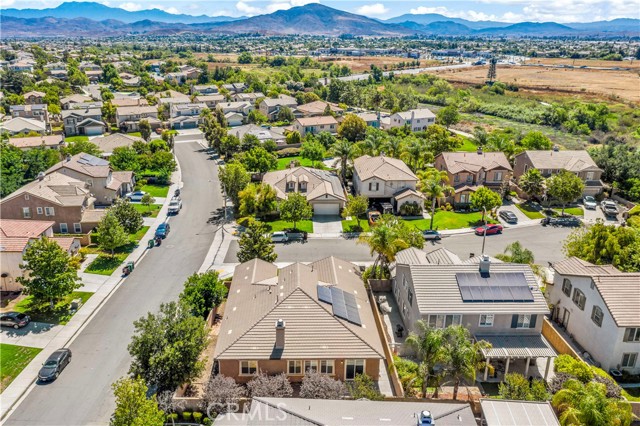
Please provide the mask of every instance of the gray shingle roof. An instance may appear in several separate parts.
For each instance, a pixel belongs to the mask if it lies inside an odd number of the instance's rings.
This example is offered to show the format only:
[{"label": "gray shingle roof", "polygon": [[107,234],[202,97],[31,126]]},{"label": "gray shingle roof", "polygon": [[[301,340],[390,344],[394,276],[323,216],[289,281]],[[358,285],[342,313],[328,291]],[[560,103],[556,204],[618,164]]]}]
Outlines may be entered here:
[{"label": "gray shingle roof", "polygon": [[500,169],[513,170],[505,155],[501,152],[483,152],[479,154],[475,152],[444,152],[440,154],[445,162],[446,169],[451,173],[455,174],[461,171],[467,171],[476,173],[482,169],[487,170]]},{"label": "gray shingle roof", "polygon": [[372,157],[367,155],[354,159],[354,169],[358,176],[363,181],[375,176],[385,181],[403,180],[414,181],[418,181],[417,177],[402,160],[383,156]]},{"label": "gray shingle roof", "polygon": [[640,273],[620,273],[615,275],[604,275],[593,277],[594,283],[606,305],[614,320],[619,327],[640,327]]},{"label": "gray shingle roof", "polygon": [[[313,168],[300,166],[266,173],[263,177],[263,182],[268,184],[274,188],[279,199],[286,199],[287,195],[287,183],[293,178],[297,182],[301,179],[306,179],[307,185],[306,196],[309,201],[316,199],[325,195],[329,195],[340,200],[346,201],[345,191],[340,180],[336,174],[332,172]],[[298,191],[298,185],[296,185],[296,191]]]},{"label": "gray shingle roof", "polygon": [[519,156],[527,156],[530,160],[534,168],[541,169],[563,169],[574,172],[579,172],[585,170],[600,170],[590,156],[588,152],[584,150],[566,151],[555,151],[551,150],[547,151],[536,150],[534,151],[525,151],[516,157],[516,162]]}]

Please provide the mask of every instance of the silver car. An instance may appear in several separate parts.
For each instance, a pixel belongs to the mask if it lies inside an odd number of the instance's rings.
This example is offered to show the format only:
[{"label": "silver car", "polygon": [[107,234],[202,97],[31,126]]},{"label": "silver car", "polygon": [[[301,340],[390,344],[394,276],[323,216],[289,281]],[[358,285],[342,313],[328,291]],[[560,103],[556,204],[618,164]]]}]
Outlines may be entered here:
[{"label": "silver car", "polygon": [[168,207],[168,213],[171,214],[178,214],[180,211],[182,207],[182,202],[180,198],[178,197],[173,197],[170,202],[169,206]]},{"label": "silver car", "polygon": [[272,234],[271,237],[272,242],[276,243],[279,242],[287,242],[288,240],[288,236],[286,232],[281,231],[277,231]]},{"label": "silver car", "polygon": [[597,206],[597,203],[594,197],[590,196],[585,196],[583,199],[583,204],[585,208],[585,209],[596,210]]}]

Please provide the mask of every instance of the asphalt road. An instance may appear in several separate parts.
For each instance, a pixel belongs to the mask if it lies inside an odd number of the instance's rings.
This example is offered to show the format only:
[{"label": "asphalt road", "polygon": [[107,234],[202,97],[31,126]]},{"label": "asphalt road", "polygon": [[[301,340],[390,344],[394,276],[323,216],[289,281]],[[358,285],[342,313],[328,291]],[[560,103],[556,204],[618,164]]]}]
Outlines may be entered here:
[{"label": "asphalt road", "polygon": [[211,245],[217,228],[216,221],[222,202],[218,186],[215,182],[217,178],[217,169],[200,150],[200,146],[194,143],[176,144],[176,152],[181,168],[184,185],[182,191],[184,206],[180,214],[170,219],[171,233],[161,246],[153,249],[140,262],[132,273],[70,345],[74,359],[56,381],[47,385],[36,385],[8,419],[5,425],[31,425],[35,426],[72,425],[107,425],[114,407],[114,400],[110,385],[129,371],[130,359],[127,349],[133,330],[133,322],[150,311],[156,311],[161,303],[176,299],[186,278],[199,269]]},{"label": "asphalt road", "polygon": [[[520,241],[523,246],[531,250],[534,254],[536,263],[545,266],[550,262],[563,259],[562,246],[564,240],[572,229],[535,226],[519,228],[505,229],[502,235],[491,235],[486,237],[486,243],[485,252],[492,256],[503,252],[506,246],[516,241]],[[332,255],[347,260],[357,262],[364,262],[372,260],[367,246],[359,244],[354,240],[336,239],[309,239],[307,243],[295,242],[284,244],[276,244],[276,251],[278,255],[277,262],[309,262],[325,258]],[[471,252],[478,256],[482,250],[482,238],[471,233],[444,237],[441,242],[426,242],[424,248],[426,252],[439,247],[444,247],[458,255],[463,259],[468,258]],[[225,258],[225,263],[237,263],[238,243],[233,241]]]},{"label": "asphalt road", "polygon": [[[452,69],[466,68],[473,66],[469,63],[461,63],[463,64],[448,65],[428,67],[407,69],[403,70],[387,71],[383,72],[384,77],[389,76],[392,71],[394,75],[407,74],[418,74],[433,71]],[[371,74],[369,73],[364,73],[360,74],[355,74],[343,77],[337,77],[338,80],[347,81],[352,81],[367,80]],[[327,79],[327,85],[332,80]],[[324,82],[324,79],[321,80]]]}]

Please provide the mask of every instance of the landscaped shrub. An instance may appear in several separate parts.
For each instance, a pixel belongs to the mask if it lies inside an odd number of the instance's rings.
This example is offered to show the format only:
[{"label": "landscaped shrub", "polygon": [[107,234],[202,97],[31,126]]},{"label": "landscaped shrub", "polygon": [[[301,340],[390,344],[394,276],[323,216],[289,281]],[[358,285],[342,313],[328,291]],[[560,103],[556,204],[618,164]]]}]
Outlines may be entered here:
[{"label": "landscaped shrub", "polygon": [[615,398],[617,399],[621,397],[621,388],[610,378],[598,375],[595,375],[593,379],[594,382],[603,383],[606,387],[606,396],[609,398]]},{"label": "landscaped shrub", "polygon": [[404,216],[417,216],[421,214],[422,210],[420,206],[417,202],[409,202],[402,204],[400,208],[400,214]]},{"label": "landscaped shrub", "polygon": [[212,421],[209,417],[206,417],[202,420],[202,424],[206,426],[208,426],[212,425],[213,422]]},{"label": "landscaped shrub", "polygon": [[172,413],[167,415],[167,422],[174,423],[178,420],[178,414],[176,413]]},{"label": "landscaped shrub", "polygon": [[192,412],[184,411],[182,414],[182,416],[183,420],[187,421],[191,421],[192,419]]},{"label": "landscaped shrub", "polygon": [[561,354],[556,359],[554,365],[555,371],[561,373],[567,373],[572,375],[582,382],[586,383],[592,380],[594,376],[594,373],[589,365],[568,355]]},{"label": "landscaped shrub", "polygon": [[575,376],[567,373],[559,373],[557,371],[555,375],[549,384],[549,390],[553,395],[563,388],[564,383],[568,380],[575,379]]},{"label": "landscaped shrub", "polygon": [[362,274],[362,278],[366,285],[368,279],[390,279],[390,272],[389,270],[378,265],[374,268],[372,264],[371,266],[367,267]]},{"label": "landscaped shrub", "polygon": [[281,150],[277,151],[277,155],[279,158],[296,156],[300,155],[301,151],[301,148],[298,148],[292,147],[290,148],[285,148]]},{"label": "landscaped shrub", "polygon": [[193,418],[194,422],[199,423],[201,423],[203,417],[203,413],[198,412],[194,412],[193,414]]}]

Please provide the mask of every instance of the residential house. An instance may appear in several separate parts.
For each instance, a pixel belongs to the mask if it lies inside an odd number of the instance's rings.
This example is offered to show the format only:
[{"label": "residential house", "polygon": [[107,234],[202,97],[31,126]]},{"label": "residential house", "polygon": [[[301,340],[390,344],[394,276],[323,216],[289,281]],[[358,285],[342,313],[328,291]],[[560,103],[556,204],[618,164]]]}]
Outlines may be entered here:
[{"label": "residential house", "polygon": [[19,117],[16,117],[0,123],[0,131],[9,133],[9,135],[24,134],[28,134],[32,132],[44,135],[47,133],[48,127],[45,122],[38,120]]},{"label": "residential house", "polygon": [[418,109],[414,109],[402,112],[393,113],[390,117],[390,128],[408,126],[412,132],[423,131],[429,126],[435,124],[435,115],[428,108],[422,108]]},{"label": "residential house", "polygon": [[328,106],[330,110],[334,115],[339,116],[343,114],[344,110],[336,105],[319,100],[297,106],[296,107],[297,111],[304,117],[310,117],[321,116],[325,115],[325,112]]},{"label": "residential house", "polygon": [[603,189],[603,185],[601,178],[603,170],[598,167],[590,156],[586,150],[562,151],[555,149],[546,151],[539,150],[529,151],[525,151],[515,156],[514,165],[514,176],[517,180],[530,169],[534,168],[539,170],[542,175],[546,178],[556,174],[562,170],[565,170],[575,174],[583,180],[585,184],[583,195],[589,195],[594,196],[601,193]]},{"label": "residential house", "polygon": [[124,107],[143,106],[147,106],[149,105],[148,101],[144,98],[130,97],[125,98],[117,98],[110,100],[111,104],[115,107]]},{"label": "residential house", "polygon": [[47,80],[54,79],[60,80],[65,82],[68,78],[68,72],[65,68],[61,70],[49,70],[47,74],[51,77]]},{"label": "residential house", "polygon": [[20,291],[23,287],[16,279],[23,276],[23,270],[19,267],[23,262],[23,257],[29,245],[33,242],[43,237],[46,237],[58,243],[62,249],[71,255],[75,255],[80,249],[80,239],[71,237],[55,237],[53,229],[55,222],[51,221],[27,220],[12,220],[11,219],[0,219],[0,270],[1,274],[0,283],[0,291],[4,292],[11,291]]},{"label": "residential house", "polygon": [[273,127],[265,127],[252,124],[247,124],[236,127],[232,130],[228,131],[228,134],[231,134],[242,140],[247,133],[257,137],[262,142],[269,140],[273,140],[278,145],[286,145],[286,138],[284,134],[283,128]]},{"label": "residential house", "polygon": [[46,94],[42,92],[36,91],[29,91],[23,95],[26,104],[31,105],[45,104],[43,100]]},{"label": "residential house", "polygon": [[59,149],[64,146],[64,135],[49,135],[47,136],[38,136],[15,138],[9,138],[9,144],[13,145],[22,150],[27,150],[35,148],[44,147],[50,149]]},{"label": "residential house", "polygon": [[267,172],[263,178],[263,183],[268,184],[275,189],[278,200],[282,200],[286,199],[289,193],[297,192],[305,195],[308,201],[313,208],[315,215],[339,215],[341,209],[344,208],[346,201],[346,192],[339,178],[335,173],[318,169],[306,167],[295,167],[282,170]]},{"label": "residential house", "polygon": [[[339,400],[288,398],[253,397],[248,412],[223,414],[219,415],[213,423],[217,426],[248,426],[256,423],[307,426],[330,425],[355,425],[378,426],[390,425],[397,426],[421,426],[436,425],[477,426],[474,415],[469,404],[465,402],[436,400],[410,401],[395,401],[391,400],[373,401],[364,399],[354,400]],[[426,412],[430,413],[433,422],[429,422]],[[509,426],[520,425],[519,423],[513,423]]]},{"label": "residential house", "polygon": [[97,83],[102,79],[103,75],[103,71],[101,70],[87,70],[89,71],[85,71],[85,76],[86,75],[90,83],[94,83],[93,84]]},{"label": "residential house", "polygon": [[197,128],[200,123],[200,116],[203,110],[207,108],[206,104],[202,103],[181,103],[179,104],[172,104],[170,110],[170,124],[172,129],[190,129]]},{"label": "residential house", "polygon": [[287,107],[293,110],[293,109],[297,107],[297,103],[296,99],[287,95],[281,94],[276,98],[266,98],[262,100],[259,104],[259,111],[264,115],[270,120],[272,121],[276,119],[279,112],[282,107]]},{"label": "residential house", "polygon": [[250,92],[248,93],[238,93],[231,96],[232,100],[238,102],[249,102],[254,103],[259,99],[263,98],[266,96],[261,92]]},{"label": "residential house", "polygon": [[243,114],[235,112],[229,112],[224,114],[226,122],[229,127],[234,127],[243,125],[245,122],[245,117]]},{"label": "residential house", "polygon": [[59,71],[63,70],[66,71],[67,67],[67,65],[63,62],[57,62],[53,63],[45,64],[44,68],[45,72],[54,71]]},{"label": "residential house", "polygon": [[187,80],[190,80],[197,79],[202,72],[199,68],[194,67],[190,65],[184,64],[186,65],[181,65],[179,68],[181,73],[185,75]]},{"label": "residential house", "polygon": [[560,422],[556,416],[554,409],[549,401],[504,400],[492,398],[481,398],[480,403],[482,414],[482,425],[487,426],[560,426]]},{"label": "residential house", "polygon": [[19,61],[13,62],[7,66],[10,71],[21,72],[27,72],[32,73],[34,69],[35,63],[34,61],[26,60],[23,60]]},{"label": "residential house", "polygon": [[90,136],[101,135],[106,131],[107,127],[102,118],[102,112],[100,108],[87,108],[83,109],[70,109],[62,111],[62,114],[65,136],[83,135]]},{"label": "residential house", "polygon": [[60,102],[63,110],[74,109],[76,108],[78,104],[83,104],[92,103],[96,102],[91,97],[83,95],[77,94],[72,94],[74,95],[67,96],[60,99]]},{"label": "residential house", "polygon": [[640,273],[623,273],[611,265],[595,265],[577,258],[572,257],[552,264],[555,273],[553,285],[548,287],[550,302],[553,306],[552,320],[561,326],[588,354],[588,358],[592,360],[605,371],[612,369],[627,371],[632,374],[640,374],[640,312],[638,308],[640,300]]},{"label": "residential house", "polygon": [[102,72],[102,69],[100,65],[86,61],[81,63],[80,62],[79,69],[85,72],[92,71],[97,71]]},{"label": "residential house", "polygon": [[337,134],[338,122],[334,117],[329,115],[330,116],[319,116],[296,118],[293,123],[293,129],[299,132],[302,137],[304,137],[308,134],[317,134],[321,132],[328,132],[332,134]]},{"label": "residential house", "polygon": [[248,85],[245,83],[232,83],[228,84],[224,84],[222,87],[227,91],[232,94],[239,93],[241,93],[248,89]]},{"label": "residential house", "polygon": [[183,72],[171,72],[169,73],[165,74],[164,81],[171,84],[176,84],[180,85],[185,84],[188,79],[187,73]]},{"label": "residential house", "polygon": [[504,374],[508,373],[510,363],[524,361],[525,376],[529,376],[529,367],[533,358],[547,358],[544,379],[548,376],[551,359],[557,355],[541,335],[542,322],[549,311],[546,299],[538,287],[535,275],[529,265],[504,263],[484,255],[462,261],[450,252],[443,256],[444,249],[438,249],[438,255],[430,256],[418,249],[408,249],[397,254],[392,285],[399,312],[406,327],[411,331],[418,320],[424,320],[430,327],[444,328],[450,325],[461,325],[468,329],[475,339],[488,341],[493,347],[482,350],[487,363],[483,376],[486,382],[489,362],[505,362]]},{"label": "residential house", "polygon": [[130,73],[122,72],[123,73],[119,73],[119,76],[125,86],[134,87],[139,87],[141,82],[141,81],[140,77]]},{"label": "residential house", "polygon": [[17,117],[42,121],[48,125],[49,121],[49,116],[46,104],[30,104],[26,105],[11,105],[10,108],[12,118],[17,118]]},{"label": "residential house", "polygon": [[379,129],[381,126],[380,114],[379,113],[369,112],[362,112],[354,114],[366,122],[367,126]]},{"label": "residential house", "polygon": [[191,101],[190,96],[174,90],[166,90],[168,91],[157,92],[155,96],[159,104],[167,106],[169,108],[171,104],[178,103],[190,103]]},{"label": "residential house", "polygon": [[118,128],[123,129],[127,132],[135,132],[139,131],[139,122],[142,120],[147,120],[153,129],[159,128],[162,124],[158,117],[158,111],[156,106],[144,106],[142,105],[138,106],[116,107],[116,121]]},{"label": "residential house", "polygon": [[117,148],[122,147],[132,147],[134,142],[139,141],[144,143],[143,139],[125,134],[121,133],[114,133],[98,137],[92,139],[91,142],[98,146],[102,153],[102,158],[107,158],[112,155],[113,151]]},{"label": "residential house", "polygon": [[217,86],[215,85],[192,85],[190,91],[191,95],[211,95],[218,94],[219,90]]},{"label": "residential house", "polygon": [[239,265],[235,269],[213,357],[220,373],[244,384],[261,372],[271,375],[283,373],[293,382],[300,382],[306,371],[314,370],[343,381],[353,380],[357,374],[366,374],[376,381],[380,379],[380,370],[385,371],[383,348],[379,336],[370,302],[359,275],[359,268],[351,263],[332,256],[309,264],[295,263],[280,269],[276,265],[257,258]]},{"label": "residential house", "polygon": [[95,200],[91,194],[91,188],[87,188],[86,183],[61,173],[52,173],[48,175],[42,175],[37,179],[25,185],[0,201],[0,207],[3,219],[32,220],[50,220],[55,222],[54,233],[87,233],[97,226],[99,221],[106,210],[94,210],[94,204]]},{"label": "residential house", "polygon": [[422,208],[424,203],[424,195],[417,191],[418,178],[402,160],[383,156],[373,157],[366,155],[354,159],[353,185],[356,194],[365,196],[371,200],[381,202],[389,202],[394,205],[396,212],[400,211],[401,206],[406,203],[416,203]]},{"label": "residential house", "polygon": [[225,96],[221,94],[210,94],[208,95],[198,95],[194,97],[194,101],[200,103],[205,103],[208,108],[212,110],[220,103],[225,102],[226,100]]},{"label": "residential house", "polygon": [[445,152],[438,155],[434,161],[434,167],[441,171],[446,171],[449,179],[448,184],[454,188],[454,193],[447,197],[447,201],[456,207],[469,205],[471,196],[479,187],[484,186],[499,193],[509,184],[512,168],[503,152],[485,152],[479,147],[477,152]]},{"label": "residential house", "polygon": [[84,182],[96,199],[95,203],[99,205],[111,205],[116,198],[124,196],[127,193],[133,191],[135,182],[132,171],[113,171],[108,161],[85,153],[80,153],[73,156],[69,156],[46,171],[46,174],[55,173],[60,173]]},{"label": "residential house", "polygon": [[244,124],[244,120],[248,115],[248,114],[255,109],[252,103],[248,102],[221,102],[216,105],[216,108],[224,113],[225,117],[227,120],[228,125],[232,127]]}]

